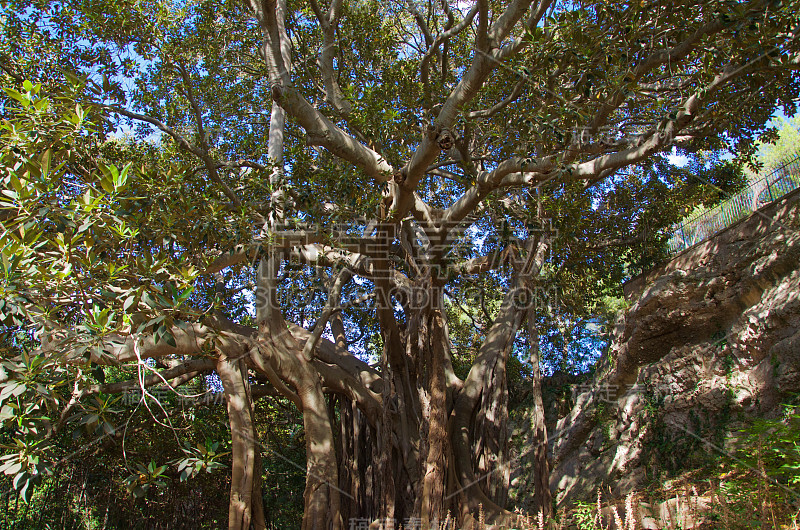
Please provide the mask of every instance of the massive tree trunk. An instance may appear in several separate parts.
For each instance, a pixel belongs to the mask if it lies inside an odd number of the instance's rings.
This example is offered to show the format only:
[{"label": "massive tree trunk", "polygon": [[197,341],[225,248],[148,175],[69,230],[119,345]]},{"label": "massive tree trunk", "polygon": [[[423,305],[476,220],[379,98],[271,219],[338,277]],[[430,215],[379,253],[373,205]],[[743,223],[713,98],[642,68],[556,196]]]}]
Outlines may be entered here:
[{"label": "massive tree trunk", "polygon": [[[339,293],[333,288],[325,311],[303,347],[287,332],[275,298],[278,259],[274,255],[263,263],[270,273],[259,284],[268,309],[259,317],[259,341],[270,343],[270,353],[257,363],[268,376],[271,369],[286,384],[283,390],[302,408],[307,442],[308,471],[304,528],[339,527],[346,518],[395,519],[419,518],[425,528],[444,522],[450,512],[466,527],[476,518],[480,505],[494,520],[510,520],[514,516],[504,510],[508,490],[506,363],[522,314],[508,295],[466,382],[454,375],[443,299],[442,254],[421,249],[414,234],[407,234],[411,224],[399,221],[398,208],[407,208],[411,196],[390,179],[385,202],[380,209],[377,235],[364,237],[373,251],[369,256],[370,267],[366,274],[374,283],[383,349],[377,379],[366,385],[361,377],[365,370],[338,365],[350,375],[341,380],[336,356],[317,359],[319,347],[346,349],[347,342],[342,322],[336,312]],[[284,24],[286,0],[250,3],[265,36],[264,52],[276,102],[291,112],[312,140],[332,149],[344,133],[310,106],[291,83],[290,42]],[[389,258],[389,247],[397,240],[398,228],[411,265],[418,272],[412,280],[397,281],[395,267]],[[278,161],[282,145],[283,112],[275,120],[274,109],[270,133],[270,156]],[[357,150],[351,155],[373,168],[368,172],[382,175],[391,168],[369,149]],[[328,14],[314,8],[328,45],[332,45],[331,25],[338,17],[339,4],[332,3]],[[338,113],[348,114],[334,78],[326,79],[325,96]],[[405,173],[412,180],[419,180],[419,164],[438,153],[435,142]],[[487,62],[479,61],[471,74],[477,83],[491,72]],[[322,53],[320,65],[326,73],[331,69],[331,53]],[[329,344],[320,336],[329,321],[335,343]],[[272,194],[273,209],[280,219],[282,196]],[[448,232],[446,228],[432,235],[446,240]],[[513,12],[516,21],[525,10]],[[323,392],[332,394],[327,404]],[[430,245],[442,251],[446,245]]]},{"label": "massive tree trunk", "polygon": [[[505,422],[505,417],[493,418],[493,413],[499,410],[487,399],[482,402],[480,397],[494,394],[491,383],[495,379],[494,375],[505,371],[505,362],[520,322],[518,309],[513,304],[513,290],[506,295],[497,317],[485,340],[461,390],[455,400],[451,435],[453,444],[454,468],[456,472],[456,481],[460,490],[461,504],[459,512],[462,517],[467,517],[481,506],[491,519],[504,520],[511,515],[487,496],[485,490],[486,478],[475,474],[476,469],[473,445],[476,441],[485,448],[489,439],[497,440],[497,434],[486,428],[475,430],[473,427],[476,415],[483,418],[491,418],[496,428],[498,422]],[[503,456],[480,450],[481,457],[500,458]],[[492,472],[506,473],[501,467]],[[504,415],[507,411],[501,407],[500,413]],[[487,421],[482,421],[483,426],[488,427]]]},{"label": "massive tree trunk", "polygon": [[[448,417],[444,359],[449,350],[444,329],[444,318],[441,307],[434,307],[428,316],[426,325],[429,335],[426,347],[429,358],[426,389],[427,399],[427,424],[426,441],[427,451],[424,468],[421,509],[422,526],[429,527],[432,521],[443,521],[445,514],[445,480],[447,441],[447,417]],[[440,301],[442,297],[438,296],[434,299]]]},{"label": "massive tree trunk", "polygon": [[[387,292],[398,283],[376,279],[379,300],[378,314],[384,347],[382,360],[377,370],[347,353],[345,331],[332,309],[339,304],[341,284],[352,277],[341,273],[334,282],[327,308],[317,326],[325,326],[330,321],[334,343],[322,337],[322,327],[307,331],[286,323],[277,301],[277,258],[264,259],[259,276],[259,329],[239,332],[249,336],[248,366],[266,377],[303,412],[307,458],[304,529],[345,528],[353,518],[406,520],[417,517],[425,527],[445,522],[449,513],[462,528],[473,525],[482,509],[488,522],[511,524],[518,517],[505,509],[508,486],[506,365],[519,327],[529,308],[518,305],[518,288],[526,283],[526,274],[539,269],[541,250],[530,245],[528,253],[538,257],[521,268],[507,292],[466,379],[462,382],[453,372],[443,293],[431,274],[415,284],[403,284],[389,296]],[[226,359],[217,366],[225,384],[235,437],[235,458],[246,463],[256,461],[248,441],[256,438],[244,412],[251,406],[241,364]],[[249,472],[237,470],[237,485],[231,508],[231,527],[246,527],[255,516],[247,519],[247,502],[252,503],[255,481]],[[373,260],[377,270],[389,265],[379,257]],[[546,465],[546,452],[536,454]],[[388,232],[381,236],[389,242],[393,235]],[[548,503],[545,498],[539,504],[546,511]],[[546,469],[540,476],[546,485]]]},{"label": "massive tree trunk", "polygon": [[[401,304],[404,317],[401,321],[389,299],[378,310],[384,338],[384,350],[379,372],[382,407],[368,411],[350,397],[337,393],[340,438],[334,445],[339,462],[339,488],[348,495],[341,496],[341,513],[348,519],[353,517],[374,520],[419,518],[424,528],[444,522],[450,514],[463,528],[474,524],[482,508],[487,522],[513,523],[518,517],[505,509],[510,469],[507,454],[507,405],[506,366],[517,332],[529,307],[518,305],[518,292],[513,288],[507,293],[466,380],[462,381],[453,374],[449,340],[441,290],[429,276],[427,281],[397,289],[392,296]],[[538,272],[545,244],[541,242],[528,246],[529,259],[513,284],[520,287],[526,283],[525,275]],[[389,283],[378,280],[376,287],[388,289]],[[376,258],[376,267],[385,264]]]}]

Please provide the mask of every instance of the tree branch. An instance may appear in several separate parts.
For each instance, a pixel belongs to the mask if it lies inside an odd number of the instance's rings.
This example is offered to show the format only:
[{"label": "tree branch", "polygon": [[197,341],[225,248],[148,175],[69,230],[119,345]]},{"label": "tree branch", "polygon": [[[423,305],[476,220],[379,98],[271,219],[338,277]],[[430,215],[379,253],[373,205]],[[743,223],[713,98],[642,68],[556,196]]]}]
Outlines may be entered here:
[{"label": "tree branch", "polygon": [[220,186],[223,192],[237,207],[242,205],[239,198],[227,184],[221,179],[217,173],[216,168],[221,163],[215,161],[201,148],[191,143],[169,126],[157,119],[146,115],[139,114],[117,106],[93,102],[96,106],[110,110],[116,113],[136,120],[145,122],[155,126],[160,130],[173,138],[183,148],[201,159],[205,164],[209,172],[209,176],[214,182]]},{"label": "tree branch", "polygon": [[270,80],[273,86],[273,99],[293,117],[307,133],[309,145],[318,145],[324,147],[337,156],[352,163],[378,182],[388,182],[395,169],[378,153],[361,143],[336,125],[326,116],[311,105],[293,85],[286,65],[283,58],[281,46],[291,46],[283,21],[283,12],[286,6],[277,6],[281,3],[274,0],[267,1],[265,7],[255,0],[251,0],[250,5],[260,24],[266,40],[265,53],[270,71]]}]

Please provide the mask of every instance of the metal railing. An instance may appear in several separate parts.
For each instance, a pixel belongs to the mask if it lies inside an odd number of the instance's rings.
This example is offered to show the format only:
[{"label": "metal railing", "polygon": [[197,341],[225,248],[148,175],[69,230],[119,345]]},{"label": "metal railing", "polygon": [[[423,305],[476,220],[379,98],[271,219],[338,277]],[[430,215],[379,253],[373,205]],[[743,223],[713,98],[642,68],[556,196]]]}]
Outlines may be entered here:
[{"label": "metal railing", "polygon": [[668,245],[669,252],[674,255],[710,237],[738,221],[748,216],[761,207],[800,187],[800,154],[782,163],[765,176],[753,181],[744,189],[733,195],[713,208],[703,211],[671,227]]}]

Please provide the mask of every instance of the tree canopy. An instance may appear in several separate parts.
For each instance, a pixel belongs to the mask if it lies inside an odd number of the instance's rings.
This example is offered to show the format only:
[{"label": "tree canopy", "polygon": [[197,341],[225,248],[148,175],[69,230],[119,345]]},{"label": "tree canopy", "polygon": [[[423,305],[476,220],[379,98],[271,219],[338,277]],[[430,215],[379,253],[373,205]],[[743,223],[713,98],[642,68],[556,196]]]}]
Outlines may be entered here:
[{"label": "tree canopy", "polygon": [[[332,0],[330,4],[278,0],[165,2],[4,1],[0,65],[5,90],[0,131],[3,371],[0,377],[3,425],[16,437],[0,468],[23,495],[65,459],[67,431],[96,440],[119,435],[135,417],[152,417],[168,432],[173,424],[147,390],[222,387],[229,416],[231,463],[229,528],[264,528],[260,455],[270,428],[257,408],[264,399],[286,401],[302,413],[306,458],[303,528],[344,528],[352,519],[418,519],[427,527],[452,517],[468,528],[480,509],[495,523],[515,518],[507,509],[509,388],[526,360],[541,409],[540,363],[567,368],[574,326],[599,321],[613,309],[620,282],[664,259],[664,230],[692,207],[742,183],[741,163],[754,161],[758,139],[775,139],[767,123],[779,107],[792,116],[798,95],[798,3],[777,1],[495,2]],[[200,444],[177,464],[182,479],[216,467],[221,448]],[[168,471],[162,462],[131,464],[130,491],[143,496]],[[706,161],[708,152],[735,152],[734,169],[703,163],[688,171],[668,163],[672,152]],[[537,501],[544,512],[550,510],[545,429],[539,430]],[[114,398],[140,391],[140,406],[120,414]],[[173,428],[174,443],[198,443]]]}]

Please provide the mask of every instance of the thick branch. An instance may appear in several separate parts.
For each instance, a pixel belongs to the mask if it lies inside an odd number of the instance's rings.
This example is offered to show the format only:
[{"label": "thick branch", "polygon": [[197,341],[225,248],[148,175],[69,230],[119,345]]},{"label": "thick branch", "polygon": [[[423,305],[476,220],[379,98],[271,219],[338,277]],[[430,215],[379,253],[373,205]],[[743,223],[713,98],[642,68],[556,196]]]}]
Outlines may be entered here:
[{"label": "thick branch", "polygon": [[334,60],[336,56],[336,29],[341,12],[342,0],[333,0],[327,13],[323,13],[319,6],[317,0],[311,0],[310,3],[319,23],[323,38],[322,47],[318,62],[323,79],[326,99],[339,114],[346,116],[352,112],[352,105],[346,100],[337,80],[337,73],[334,67]]},{"label": "thick branch", "polygon": [[98,385],[92,385],[86,388],[86,393],[91,394],[95,393],[114,394],[140,389],[142,385],[149,387],[166,382],[174,388],[204,373],[208,373],[214,369],[216,363],[211,359],[195,359],[187,361],[179,365],[162,371],[157,373],[153,373],[143,378],[143,381],[138,380],[134,380]]},{"label": "thick branch", "polygon": [[273,97],[300,125],[307,132],[309,145],[318,145],[324,147],[337,156],[352,163],[379,182],[387,182],[394,172],[393,167],[378,153],[358,141],[336,125],[331,120],[310,104],[294,86],[282,55],[282,46],[291,46],[282,18],[285,7],[279,6],[280,2],[266,2],[265,8],[258,2],[251,0],[250,4],[265,34],[267,63],[270,69],[270,79],[273,86]]}]

